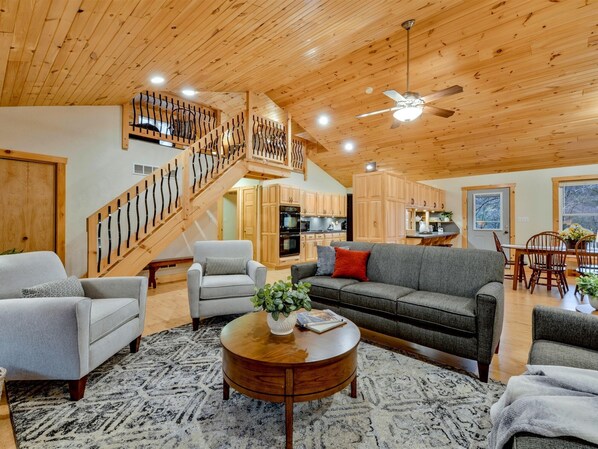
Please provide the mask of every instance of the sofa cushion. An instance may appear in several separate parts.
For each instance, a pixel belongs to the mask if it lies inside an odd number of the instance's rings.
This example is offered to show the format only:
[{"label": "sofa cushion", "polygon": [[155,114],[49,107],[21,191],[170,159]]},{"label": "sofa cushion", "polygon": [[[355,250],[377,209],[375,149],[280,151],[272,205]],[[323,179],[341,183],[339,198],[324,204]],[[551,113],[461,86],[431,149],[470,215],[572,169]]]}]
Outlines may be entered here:
[{"label": "sofa cushion", "polygon": [[461,297],[474,298],[481,287],[491,282],[498,282],[503,283],[504,271],[504,256],[496,251],[437,247],[424,247],[421,269],[420,269],[418,290],[434,292]]},{"label": "sofa cushion", "polygon": [[139,316],[139,303],[136,299],[130,298],[107,298],[103,299],[92,299],[91,307],[90,344],[109,334],[124,324]]},{"label": "sofa cushion", "polygon": [[29,287],[23,288],[21,293],[24,298],[55,297],[84,297],[85,295],[81,282],[76,276],[71,276],[66,279],[56,280]]},{"label": "sofa cushion", "polygon": [[247,267],[247,259],[243,258],[213,257],[206,257],[205,276],[247,274],[246,265]]},{"label": "sofa cushion", "polygon": [[371,255],[368,264],[368,269],[367,274],[370,281],[388,284],[398,285],[417,290],[419,287],[419,274],[422,262],[424,247],[392,244],[376,244],[372,249]]},{"label": "sofa cushion", "polygon": [[213,299],[240,297],[249,297],[255,295],[255,285],[252,279],[247,275],[218,275],[214,276],[204,276],[200,288],[200,299],[206,300]]},{"label": "sofa cushion", "polygon": [[535,340],[530,351],[529,358],[529,363],[535,365],[553,365],[573,367],[577,368],[598,370],[598,351],[593,350],[567,344],[546,340]]},{"label": "sofa cushion", "polygon": [[303,282],[311,283],[310,296],[320,297],[338,302],[339,300],[340,291],[342,288],[352,284],[358,283],[359,282],[353,279],[338,278],[334,278],[327,276],[313,276],[302,279]]},{"label": "sofa cushion", "polygon": [[397,313],[397,299],[413,292],[415,290],[404,287],[388,284],[371,282],[348,285],[341,290],[340,295],[341,304],[344,304],[375,311],[383,312],[394,315]]},{"label": "sofa cushion", "polygon": [[329,276],[333,273],[335,265],[336,256],[334,247],[329,246],[325,246],[317,245],[317,265],[316,276]]},{"label": "sofa cushion", "polygon": [[400,317],[410,318],[422,322],[434,325],[439,325],[450,329],[472,333],[476,333],[476,303],[475,299],[425,291],[416,291],[400,298],[397,303],[397,313],[400,322]]},{"label": "sofa cushion", "polygon": [[598,447],[597,445],[571,437],[548,438],[527,433],[521,433],[514,436],[510,449],[581,449],[594,448]]},{"label": "sofa cushion", "polygon": [[336,259],[332,278],[348,278],[355,279],[359,281],[368,281],[367,273],[367,262],[370,255],[370,251],[353,251],[335,247]]}]

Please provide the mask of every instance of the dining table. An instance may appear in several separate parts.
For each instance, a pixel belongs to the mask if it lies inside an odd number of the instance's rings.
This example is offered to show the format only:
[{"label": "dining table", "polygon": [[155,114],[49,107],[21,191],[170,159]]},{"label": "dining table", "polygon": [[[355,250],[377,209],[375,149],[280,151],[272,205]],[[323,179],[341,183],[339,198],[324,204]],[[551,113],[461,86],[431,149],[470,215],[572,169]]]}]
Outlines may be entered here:
[{"label": "dining table", "polygon": [[[524,270],[524,256],[534,251],[533,247],[529,248],[524,244],[504,244],[501,246],[505,249],[514,250],[515,254],[514,259],[515,263],[514,268],[513,275],[512,290],[518,290],[518,279],[520,270]],[[556,254],[561,254],[565,252],[567,256],[575,256],[575,248],[568,248],[564,249],[561,247],[544,247],[535,250],[549,255]],[[552,283],[552,276],[550,272],[547,273],[547,290],[551,291]],[[548,257],[548,261],[552,258]]]}]

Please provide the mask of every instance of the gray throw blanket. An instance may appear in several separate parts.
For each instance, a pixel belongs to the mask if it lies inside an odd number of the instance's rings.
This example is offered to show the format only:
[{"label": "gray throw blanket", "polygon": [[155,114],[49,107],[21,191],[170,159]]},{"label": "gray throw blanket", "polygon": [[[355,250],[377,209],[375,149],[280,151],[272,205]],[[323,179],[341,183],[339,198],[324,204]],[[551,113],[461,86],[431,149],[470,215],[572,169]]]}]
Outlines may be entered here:
[{"label": "gray throw blanket", "polygon": [[502,449],[516,433],[525,432],[547,437],[572,436],[598,445],[598,427],[596,423],[598,416],[598,371],[558,366],[535,366],[529,365],[524,375],[512,377],[509,381],[505,392],[497,403],[491,407],[491,418],[493,429],[489,436],[489,449]]}]

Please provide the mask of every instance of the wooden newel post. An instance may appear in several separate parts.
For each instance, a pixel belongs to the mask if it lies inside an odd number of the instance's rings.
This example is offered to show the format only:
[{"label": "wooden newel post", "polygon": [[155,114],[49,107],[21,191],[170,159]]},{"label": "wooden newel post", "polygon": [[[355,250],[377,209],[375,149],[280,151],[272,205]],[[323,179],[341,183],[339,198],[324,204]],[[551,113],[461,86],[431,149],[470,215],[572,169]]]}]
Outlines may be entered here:
[{"label": "wooden newel post", "polygon": [[247,161],[253,160],[253,138],[252,131],[253,133],[252,120],[253,122],[252,113],[252,103],[251,92],[247,91],[246,94],[246,107],[244,121],[245,136],[246,158]]},{"label": "wooden newel post", "polygon": [[122,149],[127,150],[129,146],[129,126],[130,128],[129,122],[131,107],[131,103],[127,102],[122,105]]},{"label": "wooden newel post", "polygon": [[97,214],[93,214],[93,215],[87,218],[87,268],[87,278],[93,278],[98,276],[97,268],[97,253],[98,255],[97,246],[97,238],[98,218]]},{"label": "wooden newel post", "polygon": [[293,170],[292,161],[292,118],[290,113],[287,113],[287,130],[286,128],[287,133],[286,137],[287,143],[286,141],[287,147],[287,162],[289,169]]}]

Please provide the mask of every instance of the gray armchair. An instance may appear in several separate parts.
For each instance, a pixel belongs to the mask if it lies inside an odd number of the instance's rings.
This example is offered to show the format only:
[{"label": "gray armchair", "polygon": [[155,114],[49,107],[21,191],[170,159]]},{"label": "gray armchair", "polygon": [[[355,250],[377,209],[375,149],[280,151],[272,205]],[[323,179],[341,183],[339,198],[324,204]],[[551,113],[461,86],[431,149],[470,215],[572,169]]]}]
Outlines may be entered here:
[{"label": "gray armchair", "polygon": [[78,400],[83,397],[88,373],[97,367],[129,343],[132,353],[138,350],[144,325],[147,289],[147,279],[143,277],[81,279],[85,297],[22,298],[21,289],[43,283],[68,278],[58,255],[51,252],[32,252],[21,254],[0,256],[0,364],[7,369],[7,380],[68,380],[71,399]]},{"label": "gray armchair", "polygon": [[[552,307],[536,306],[533,311],[532,320],[532,346],[530,350],[528,363],[535,365],[553,365],[598,370],[598,317]],[[568,449],[597,448],[594,444],[571,437],[548,438],[527,433],[520,433],[515,435],[509,443],[509,449],[544,449],[551,448]]]},{"label": "gray armchair", "polygon": [[[254,309],[250,299],[255,294],[255,287],[260,288],[264,286],[266,278],[266,267],[253,259],[253,247],[251,241],[243,240],[232,240],[228,241],[199,241],[194,244],[194,262],[187,272],[188,296],[191,316],[194,330],[198,330],[200,318],[231,314],[250,312]],[[247,260],[246,267],[246,274],[238,274],[205,276],[206,261],[207,257],[234,258],[243,258]]]}]

